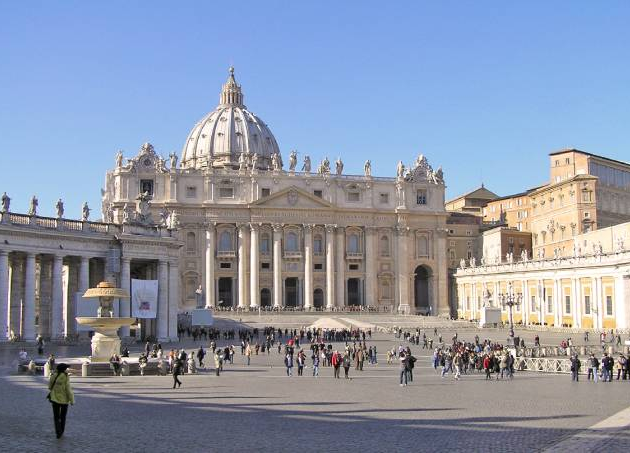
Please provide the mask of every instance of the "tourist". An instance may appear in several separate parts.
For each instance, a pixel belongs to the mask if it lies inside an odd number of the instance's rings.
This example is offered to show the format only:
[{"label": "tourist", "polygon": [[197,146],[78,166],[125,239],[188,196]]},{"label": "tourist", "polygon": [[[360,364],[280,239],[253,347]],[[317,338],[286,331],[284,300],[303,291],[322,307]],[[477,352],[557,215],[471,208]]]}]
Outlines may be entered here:
[{"label": "tourist", "polygon": [[492,360],[490,356],[486,354],[483,359],[483,368],[485,372],[486,378],[486,380],[492,380],[491,375],[491,366]]},{"label": "tourist", "polygon": [[191,353],[187,360],[187,373],[192,374],[196,374],[196,363],[195,358],[193,353]]},{"label": "tourist", "polygon": [[570,362],[570,368],[572,375],[572,381],[578,382],[579,380],[579,371],[581,367],[581,363],[576,353],[571,357]]},{"label": "tourist", "polygon": [[442,355],[442,362],[441,360],[442,368],[441,377],[444,378],[445,374],[450,371],[452,373],[453,373],[452,362],[452,358],[451,353],[447,352]]},{"label": "tourist", "polygon": [[286,373],[288,377],[292,377],[293,359],[293,355],[289,352],[287,352],[284,359],[284,363],[286,368]]},{"label": "tourist", "polygon": [[44,377],[48,377],[54,372],[55,368],[55,357],[53,353],[49,354],[47,362],[48,374]]},{"label": "tourist", "polygon": [[115,353],[111,356],[110,361],[110,366],[113,370],[114,376],[117,376],[121,374],[121,358]]},{"label": "tourist", "polygon": [[408,380],[408,382],[413,382],[413,373],[414,365],[417,360],[412,354],[410,348],[408,347],[405,356],[406,354],[406,363],[407,367],[406,368]]},{"label": "tourist", "polygon": [[598,382],[599,366],[600,366],[599,361],[595,356],[594,354],[590,354],[590,356],[588,360],[588,367],[587,380],[591,380],[592,377],[595,383]]},{"label": "tourist", "polygon": [[246,357],[247,364],[249,367],[251,360],[252,350],[250,345],[248,342],[245,347],[244,353]]},{"label": "tourist", "polygon": [[59,363],[56,368],[56,372],[51,375],[48,388],[49,388],[48,398],[52,405],[55,429],[57,439],[61,438],[65,430],[65,425],[68,405],[74,405],[74,395],[70,383],[69,377],[67,373],[68,365],[64,363]]},{"label": "tourist", "polygon": [[602,378],[604,382],[612,382],[612,377],[614,365],[614,359],[604,352],[604,357],[602,360]]},{"label": "tourist", "polygon": [[305,360],[306,358],[304,353],[303,350],[300,350],[297,356],[298,376],[302,376],[303,375],[303,371],[305,364]]},{"label": "tourist", "polygon": [[313,373],[313,377],[318,377],[319,371],[320,358],[319,354],[317,350],[315,350],[311,358],[312,358]]},{"label": "tourist", "polygon": [[141,353],[138,360],[139,368],[141,376],[144,376],[144,372],[148,362],[148,359],[145,353]]},{"label": "tourist", "polygon": [[214,354],[214,355],[215,368],[216,376],[220,376],[220,372],[222,368],[222,358],[220,354],[220,350],[216,350]]},{"label": "tourist", "polygon": [[340,378],[340,369],[342,361],[342,357],[340,353],[336,350],[335,350],[331,358],[331,363],[333,367],[334,371],[334,378]]},{"label": "tourist", "polygon": [[182,372],[182,368],[183,366],[182,361],[179,357],[174,360],[172,373],[173,377],[173,389],[181,387],[182,382],[180,381],[178,377]]},{"label": "tourist", "polygon": [[199,362],[199,367],[202,368],[204,367],[203,361],[206,354],[204,348],[203,350],[203,346],[200,346],[199,350],[197,352],[197,358]]},{"label": "tourist", "polygon": [[349,370],[352,362],[349,351],[346,351],[343,357],[343,366],[345,375],[345,379],[349,379]]},{"label": "tourist", "polygon": [[404,352],[403,352],[399,355],[399,359],[400,365],[399,363],[400,381],[400,386],[407,386],[408,382],[407,377],[407,358]]},{"label": "tourist", "polygon": [[42,336],[40,335],[38,335],[36,340],[37,348],[38,355],[41,356],[44,354],[44,341]]}]

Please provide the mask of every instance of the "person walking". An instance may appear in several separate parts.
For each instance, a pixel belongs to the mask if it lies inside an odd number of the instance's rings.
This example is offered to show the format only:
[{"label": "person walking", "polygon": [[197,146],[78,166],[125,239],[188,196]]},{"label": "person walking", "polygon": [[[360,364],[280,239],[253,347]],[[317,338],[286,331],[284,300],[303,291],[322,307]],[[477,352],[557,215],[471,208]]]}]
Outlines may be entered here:
[{"label": "person walking", "polygon": [[346,352],[343,357],[343,366],[345,375],[345,379],[349,379],[349,370],[351,365],[352,359],[351,361],[350,353],[346,351]]},{"label": "person walking", "polygon": [[177,384],[177,388],[181,387],[182,382],[180,381],[178,377],[182,372],[182,360],[178,357],[177,356],[174,360],[173,365],[173,369],[172,373],[173,379],[173,389],[175,389]]},{"label": "person walking", "polygon": [[199,349],[197,352],[197,358],[199,363],[199,367],[204,369],[204,365],[203,361],[206,355],[206,353],[202,346],[201,345]]},{"label": "person walking", "polygon": [[599,361],[595,356],[594,354],[591,354],[588,360],[588,367],[587,380],[591,380],[592,377],[595,383],[599,382],[598,381],[599,367]]},{"label": "person walking", "polygon": [[340,379],[340,370],[342,359],[341,354],[336,350],[335,350],[332,356],[331,362],[334,370],[334,378]]},{"label": "person walking", "polygon": [[220,372],[222,367],[222,358],[220,354],[220,350],[216,350],[214,354],[214,359],[216,376],[220,376]]},{"label": "person walking", "polygon": [[248,342],[245,348],[245,354],[248,366],[250,365],[251,361],[252,350],[250,345]]},{"label": "person walking", "polygon": [[318,377],[319,371],[319,366],[320,360],[319,355],[317,350],[316,349],[312,356],[313,373],[313,377]]},{"label": "person walking", "polygon": [[57,439],[61,438],[65,430],[66,418],[69,404],[73,405],[75,401],[67,370],[70,367],[64,363],[59,363],[56,368],[56,372],[51,375],[48,387],[49,391],[48,398],[52,405],[55,430]]},{"label": "person walking", "polygon": [[148,361],[148,360],[147,356],[143,353],[141,353],[138,360],[139,368],[141,376],[144,376],[144,371],[147,365]]},{"label": "person walking", "polygon": [[581,363],[577,355],[578,354],[576,354],[571,357],[570,362],[570,368],[572,375],[572,381],[578,382],[579,380],[579,372],[581,365]]},{"label": "person walking", "polygon": [[407,377],[407,359],[406,355],[403,351],[399,356],[399,362],[400,362],[399,366],[400,378],[400,386],[407,386],[408,382]]},{"label": "person walking", "polygon": [[286,369],[286,373],[288,377],[291,377],[292,375],[293,362],[293,358],[292,354],[288,353],[287,353],[284,360],[285,365]]},{"label": "person walking", "polygon": [[297,356],[298,376],[303,376],[303,371],[305,364],[305,360],[306,358],[304,353],[301,349]]},{"label": "person walking", "polygon": [[491,373],[491,365],[492,361],[490,356],[486,354],[483,359],[483,368],[485,372],[486,378],[486,380],[492,380]]}]

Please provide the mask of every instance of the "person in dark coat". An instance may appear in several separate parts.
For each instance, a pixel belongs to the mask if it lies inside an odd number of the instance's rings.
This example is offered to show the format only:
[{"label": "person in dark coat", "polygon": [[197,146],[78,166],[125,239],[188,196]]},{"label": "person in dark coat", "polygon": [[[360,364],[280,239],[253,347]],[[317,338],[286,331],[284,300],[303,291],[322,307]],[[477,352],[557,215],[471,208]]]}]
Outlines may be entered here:
[{"label": "person in dark coat", "polygon": [[172,376],[173,374],[173,389],[175,389],[177,384],[177,388],[181,387],[182,382],[180,381],[178,377],[182,372],[182,363],[181,359],[177,358],[176,358],[174,362]]}]

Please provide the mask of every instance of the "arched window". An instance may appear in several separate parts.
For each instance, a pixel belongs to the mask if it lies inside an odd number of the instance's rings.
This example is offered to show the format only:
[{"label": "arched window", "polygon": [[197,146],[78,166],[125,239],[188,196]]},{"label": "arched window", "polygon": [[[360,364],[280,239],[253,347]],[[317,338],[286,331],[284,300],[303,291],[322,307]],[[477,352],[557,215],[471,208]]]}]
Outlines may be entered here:
[{"label": "arched window", "polygon": [[233,251],[232,242],[232,236],[230,232],[231,231],[223,231],[220,235],[219,245],[218,247],[218,251],[222,252]]},{"label": "arched window", "polygon": [[379,245],[379,251],[381,256],[389,256],[390,254],[389,245],[389,241],[388,236],[384,235],[380,238]]},{"label": "arched window", "polygon": [[418,256],[428,256],[428,241],[426,237],[424,236],[420,236],[417,238],[418,244]]},{"label": "arched window", "polygon": [[299,251],[298,241],[298,237],[297,233],[291,231],[287,233],[286,237],[286,241],[285,250],[288,251]]},{"label": "arched window", "polygon": [[264,233],[261,235],[260,246],[260,252],[265,255],[269,254],[270,252],[270,236],[268,233]]},{"label": "arched window", "polygon": [[186,236],[186,249],[187,253],[193,253],[197,250],[196,243],[196,236],[194,232],[188,232]]},{"label": "arched window", "polygon": [[323,240],[322,235],[318,234],[314,236],[313,243],[313,252],[316,254],[323,254]]},{"label": "arched window", "polygon": [[347,252],[350,253],[360,253],[359,235],[355,233],[353,233],[348,236],[348,248]]}]

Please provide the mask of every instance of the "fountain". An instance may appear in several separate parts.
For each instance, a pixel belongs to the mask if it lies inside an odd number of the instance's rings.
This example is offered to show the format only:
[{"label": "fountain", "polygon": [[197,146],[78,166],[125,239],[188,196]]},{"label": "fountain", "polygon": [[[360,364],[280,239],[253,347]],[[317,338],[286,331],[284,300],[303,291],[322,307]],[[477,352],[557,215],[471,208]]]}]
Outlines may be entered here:
[{"label": "fountain", "polygon": [[130,299],[128,291],[120,288],[116,288],[112,283],[104,281],[98,284],[96,288],[91,288],[86,291],[83,297],[90,298],[99,297],[99,305],[97,317],[76,317],[78,324],[91,327],[95,332],[91,342],[92,353],[91,362],[108,362],[113,353],[120,354],[121,342],[117,332],[120,327],[130,325],[135,322],[135,318],[126,318],[114,317],[112,305],[114,299]]}]

